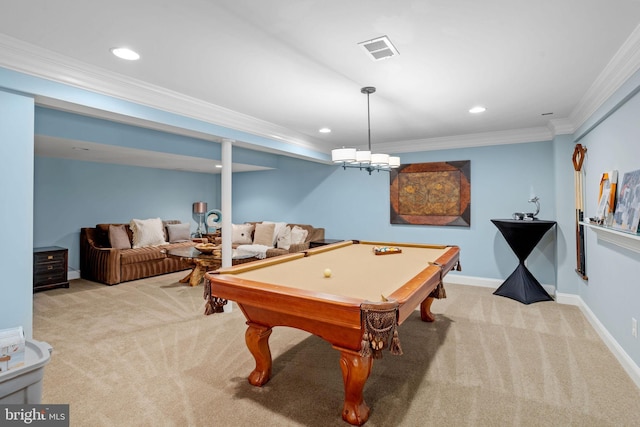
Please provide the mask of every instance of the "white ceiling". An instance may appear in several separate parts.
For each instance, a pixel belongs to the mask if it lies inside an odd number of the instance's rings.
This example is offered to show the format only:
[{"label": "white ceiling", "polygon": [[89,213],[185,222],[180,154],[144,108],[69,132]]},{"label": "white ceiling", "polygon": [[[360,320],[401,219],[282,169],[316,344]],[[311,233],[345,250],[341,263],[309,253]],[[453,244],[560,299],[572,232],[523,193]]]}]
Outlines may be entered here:
[{"label": "white ceiling", "polygon": [[[627,78],[640,68],[640,0],[558,0],[554,1],[478,0],[273,0],[267,1],[233,0],[112,0],[108,2],[88,2],[84,0],[0,0],[0,54],[10,51],[13,56],[0,57],[0,66],[65,82],[158,107],[171,106],[173,112],[327,153],[340,146],[364,147],[367,142],[366,96],[359,93],[362,86],[377,86],[377,92],[371,96],[371,128],[373,148],[393,153],[547,139],[555,133],[571,133]],[[387,35],[401,54],[383,61],[372,61],[357,43]],[[129,46],[141,54],[141,60],[131,63],[111,56],[110,47]],[[488,110],[480,115],[468,114],[469,107],[481,104]],[[90,79],[110,81],[99,88]],[[200,106],[201,116],[184,106]],[[140,94],[154,91],[154,102]],[[333,129],[330,134],[317,133],[324,126]],[[63,70],[72,70],[77,74],[65,76]]]}]

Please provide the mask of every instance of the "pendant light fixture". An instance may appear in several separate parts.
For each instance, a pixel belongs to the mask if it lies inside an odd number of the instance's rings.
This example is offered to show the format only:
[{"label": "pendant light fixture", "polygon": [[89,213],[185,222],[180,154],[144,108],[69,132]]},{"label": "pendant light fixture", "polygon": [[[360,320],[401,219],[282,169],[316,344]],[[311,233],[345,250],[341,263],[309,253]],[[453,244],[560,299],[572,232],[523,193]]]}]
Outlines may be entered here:
[{"label": "pendant light fixture", "polygon": [[342,148],[332,150],[332,161],[344,168],[356,168],[367,171],[371,174],[372,171],[388,171],[393,168],[400,167],[400,158],[381,153],[372,153],[371,146],[370,104],[369,101],[370,94],[375,93],[376,88],[369,86],[361,88],[361,93],[366,94],[367,98],[368,128],[368,150],[357,150],[354,148]]}]

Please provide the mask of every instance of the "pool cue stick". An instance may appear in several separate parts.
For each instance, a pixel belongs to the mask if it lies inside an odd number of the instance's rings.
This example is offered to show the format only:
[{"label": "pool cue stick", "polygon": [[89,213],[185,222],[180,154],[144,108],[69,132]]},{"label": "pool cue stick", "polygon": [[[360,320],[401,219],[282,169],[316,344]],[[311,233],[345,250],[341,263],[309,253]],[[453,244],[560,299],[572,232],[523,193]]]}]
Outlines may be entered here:
[{"label": "pool cue stick", "polygon": [[[576,272],[580,273],[580,269],[581,249],[580,244],[579,221],[579,179],[578,172],[576,169],[574,172],[575,190],[575,219],[576,245]],[[575,162],[574,167],[575,169]]]},{"label": "pool cue stick", "polygon": [[584,161],[584,157],[587,149],[580,144],[576,144],[572,158],[575,174],[576,208],[576,271],[584,280],[588,279],[586,275],[586,261],[585,250],[584,227],[580,222],[584,220],[584,195],[582,166]]}]

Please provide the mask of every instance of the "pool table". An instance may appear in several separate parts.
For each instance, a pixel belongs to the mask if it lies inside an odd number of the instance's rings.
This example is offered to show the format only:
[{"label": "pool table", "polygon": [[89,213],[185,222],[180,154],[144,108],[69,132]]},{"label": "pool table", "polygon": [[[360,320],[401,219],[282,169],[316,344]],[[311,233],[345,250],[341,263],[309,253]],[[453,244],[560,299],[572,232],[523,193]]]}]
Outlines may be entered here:
[{"label": "pool table", "polygon": [[[352,425],[362,425],[369,418],[369,408],[363,399],[363,389],[372,369],[374,357],[381,357],[381,352],[370,352],[367,340],[373,335],[363,307],[392,306],[394,310],[388,318],[393,319],[393,331],[420,305],[422,321],[434,321],[430,307],[436,292],[442,296],[442,279],[453,268],[459,268],[459,248],[455,246],[408,244],[356,241],[345,241],[308,250],[304,252],[276,257],[206,273],[205,299],[218,308],[228,300],[235,301],[247,319],[246,344],[255,360],[256,366],[247,379],[252,385],[261,386],[270,380],[272,361],[268,340],[274,326],[288,326],[307,331],[324,339],[340,352],[340,365],[343,376],[345,394],[342,418]],[[375,254],[375,248],[399,248],[397,253]],[[392,345],[385,339],[385,350]]]}]

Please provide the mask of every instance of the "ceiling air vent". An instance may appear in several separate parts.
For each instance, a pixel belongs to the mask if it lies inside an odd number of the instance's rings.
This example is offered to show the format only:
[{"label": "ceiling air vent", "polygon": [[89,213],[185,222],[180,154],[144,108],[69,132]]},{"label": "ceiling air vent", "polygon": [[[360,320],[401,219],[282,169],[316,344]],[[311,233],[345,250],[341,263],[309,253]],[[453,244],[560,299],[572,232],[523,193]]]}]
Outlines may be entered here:
[{"label": "ceiling air vent", "polygon": [[363,47],[367,53],[372,59],[376,61],[389,58],[398,55],[399,53],[386,35],[381,37],[359,43],[359,45]]}]

